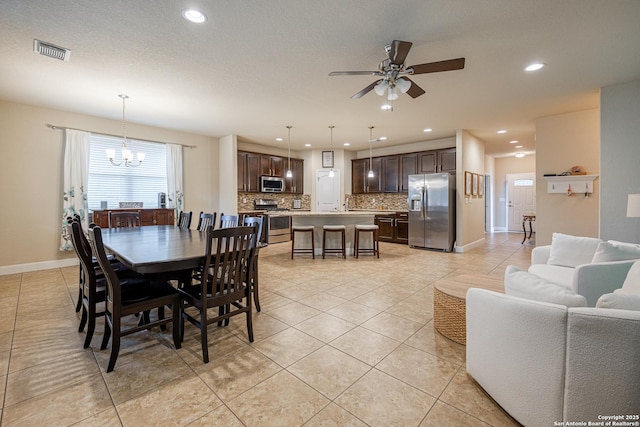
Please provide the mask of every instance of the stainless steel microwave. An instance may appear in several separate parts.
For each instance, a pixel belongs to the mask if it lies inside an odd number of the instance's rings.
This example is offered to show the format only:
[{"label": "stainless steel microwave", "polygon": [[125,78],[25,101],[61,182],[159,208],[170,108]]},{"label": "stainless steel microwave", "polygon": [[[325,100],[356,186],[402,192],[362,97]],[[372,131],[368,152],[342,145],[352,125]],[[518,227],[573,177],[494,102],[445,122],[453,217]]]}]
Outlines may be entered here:
[{"label": "stainless steel microwave", "polygon": [[261,192],[265,192],[274,193],[284,192],[284,185],[285,187],[284,179],[280,177],[265,176],[261,176],[260,183]]}]

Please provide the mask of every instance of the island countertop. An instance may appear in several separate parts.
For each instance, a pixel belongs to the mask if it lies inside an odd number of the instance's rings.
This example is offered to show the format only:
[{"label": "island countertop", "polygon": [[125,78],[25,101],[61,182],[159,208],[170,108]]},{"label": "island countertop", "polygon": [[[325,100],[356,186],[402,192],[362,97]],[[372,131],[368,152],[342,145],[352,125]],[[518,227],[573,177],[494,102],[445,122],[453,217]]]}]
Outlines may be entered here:
[{"label": "island countertop", "polygon": [[281,216],[304,217],[311,217],[344,216],[348,217],[361,216],[371,216],[383,214],[389,214],[399,212],[395,210],[361,210],[339,211],[326,211],[322,212],[312,211],[307,211],[291,210],[289,211],[275,211],[265,212],[270,216]]}]

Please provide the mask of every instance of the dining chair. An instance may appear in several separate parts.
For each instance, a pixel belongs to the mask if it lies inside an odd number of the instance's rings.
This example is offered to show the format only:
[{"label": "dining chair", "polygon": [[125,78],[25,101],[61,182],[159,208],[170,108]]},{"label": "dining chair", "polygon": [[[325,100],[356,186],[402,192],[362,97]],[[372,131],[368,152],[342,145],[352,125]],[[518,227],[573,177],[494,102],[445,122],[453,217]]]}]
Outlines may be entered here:
[{"label": "dining chair", "polygon": [[257,311],[260,312],[261,310],[259,299],[259,287],[258,260],[259,252],[262,247],[267,246],[267,244],[259,241],[262,234],[263,217],[255,217],[245,216],[243,219],[243,225],[257,228],[256,229],[256,237],[255,242],[252,243],[252,247],[255,251],[251,263],[248,267],[248,281],[251,287],[254,303]]},{"label": "dining chair", "polygon": [[[186,286],[178,290],[182,295],[182,313],[183,321],[181,325],[183,328],[185,319],[200,329],[200,336],[204,364],[209,362],[207,332],[208,324],[226,322],[230,317],[244,313],[246,317],[248,337],[250,342],[254,341],[252,323],[251,294],[251,288],[247,283],[247,265],[251,265],[253,253],[252,242],[256,238],[255,227],[239,227],[219,229],[214,230],[211,225],[207,230],[207,242],[204,260],[200,270],[200,280],[193,282],[191,286]],[[208,309],[218,307],[218,315],[214,317],[209,317]],[[182,337],[185,331],[181,330]]]},{"label": "dining chair", "polygon": [[226,215],[223,213],[221,213],[220,220],[220,224],[219,228],[226,228],[237,227],[239,223],[239,219],[238,215]]},{"label": "dining chair", "polygon": [[140,211],[127,211],[119,212],[109,211],[109,228],[132,228],[141,226]]},{"label": "dining chair", "polygon": [[197,228],[198,231],[206,231],[207,227],[210,226],[215,226],[217,214],[216,212],[209,214],[202,212],[200,212]]},{"label": "dining chair", "polygon": [[189,229],[191,224],[192,213],[191,211],[187,212],[185,212],[181,211],[179,215],[177,227],[185,229]]},{"label": "dining chair", "polygon": [[[106,281],[105,312],[105,328],[100,350],[104,350],[111,338],[111,351],[106,373],[113,371],[119,353],[121,337],[157,326],[172,322],[172,332],[175,349],[181,348],[180,333],[181,318],[180,313],[181,306],[180,297],[176,289],[167,282],[148,282],[144,284],[128,286],[126,292],[122,292],[120,280],[107,259],[100,227],[96,226],[89,229],[89,241],[92,249],[104,273]],[[154,308],[158,308],[158,319],[152,322],[150,319],[128,328],[122,326],[121,318],[138,313],[147,313]],[[168,305],[172,307],[172,318],[164,318],[164,311],[160,309]]]}]

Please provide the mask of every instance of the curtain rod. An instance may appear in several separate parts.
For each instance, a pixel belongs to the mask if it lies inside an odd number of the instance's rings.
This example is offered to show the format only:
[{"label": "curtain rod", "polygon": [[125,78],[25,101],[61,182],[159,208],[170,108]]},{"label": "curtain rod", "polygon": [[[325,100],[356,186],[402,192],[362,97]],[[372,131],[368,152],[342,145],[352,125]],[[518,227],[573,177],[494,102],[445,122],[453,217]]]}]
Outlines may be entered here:
[{"label": "curtain rod", "polygon": [[[117,135],[100,132],[95,132],[82,129],[67,127],[58,126],[50,124],[46,124],[46,126],[54,130],[74,130],[93,133],[113,137],[122,138],[122,135]],[[147,142],[155,143],[170,144],[179,145],[186,148],[197,148],[196,146],[177,143],[169,143],[160,141],[156,141],[152,140],[128,137],[130,139]]]}]

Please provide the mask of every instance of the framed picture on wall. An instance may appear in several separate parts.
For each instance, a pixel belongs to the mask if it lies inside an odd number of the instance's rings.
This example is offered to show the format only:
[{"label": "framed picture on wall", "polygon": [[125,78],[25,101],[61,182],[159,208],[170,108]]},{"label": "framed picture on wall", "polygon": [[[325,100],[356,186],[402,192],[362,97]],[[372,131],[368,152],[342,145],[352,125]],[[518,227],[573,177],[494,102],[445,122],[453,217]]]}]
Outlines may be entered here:
[{"label": "framed picture on wall", "polygon": [[472,196],[477,196],[478,194],[478,174],[474,173],[472,175]]},{"label": "framed picture on wall", "polygon": [[334,166],[334,152],[332,151],[322,151],[322,167],[325,168],[333,168]]},{"label": "framed picture on wall", "polygon": [[470,196],[472,191],[472,175],[469,171],[465,171],[465,181],[464,192],[465,196]]},{"label": "framed picture on wall", "polygon": [[478,196],[482,197],[484,194],[484,176],[483,174],[479,174],[478,177]]}]

